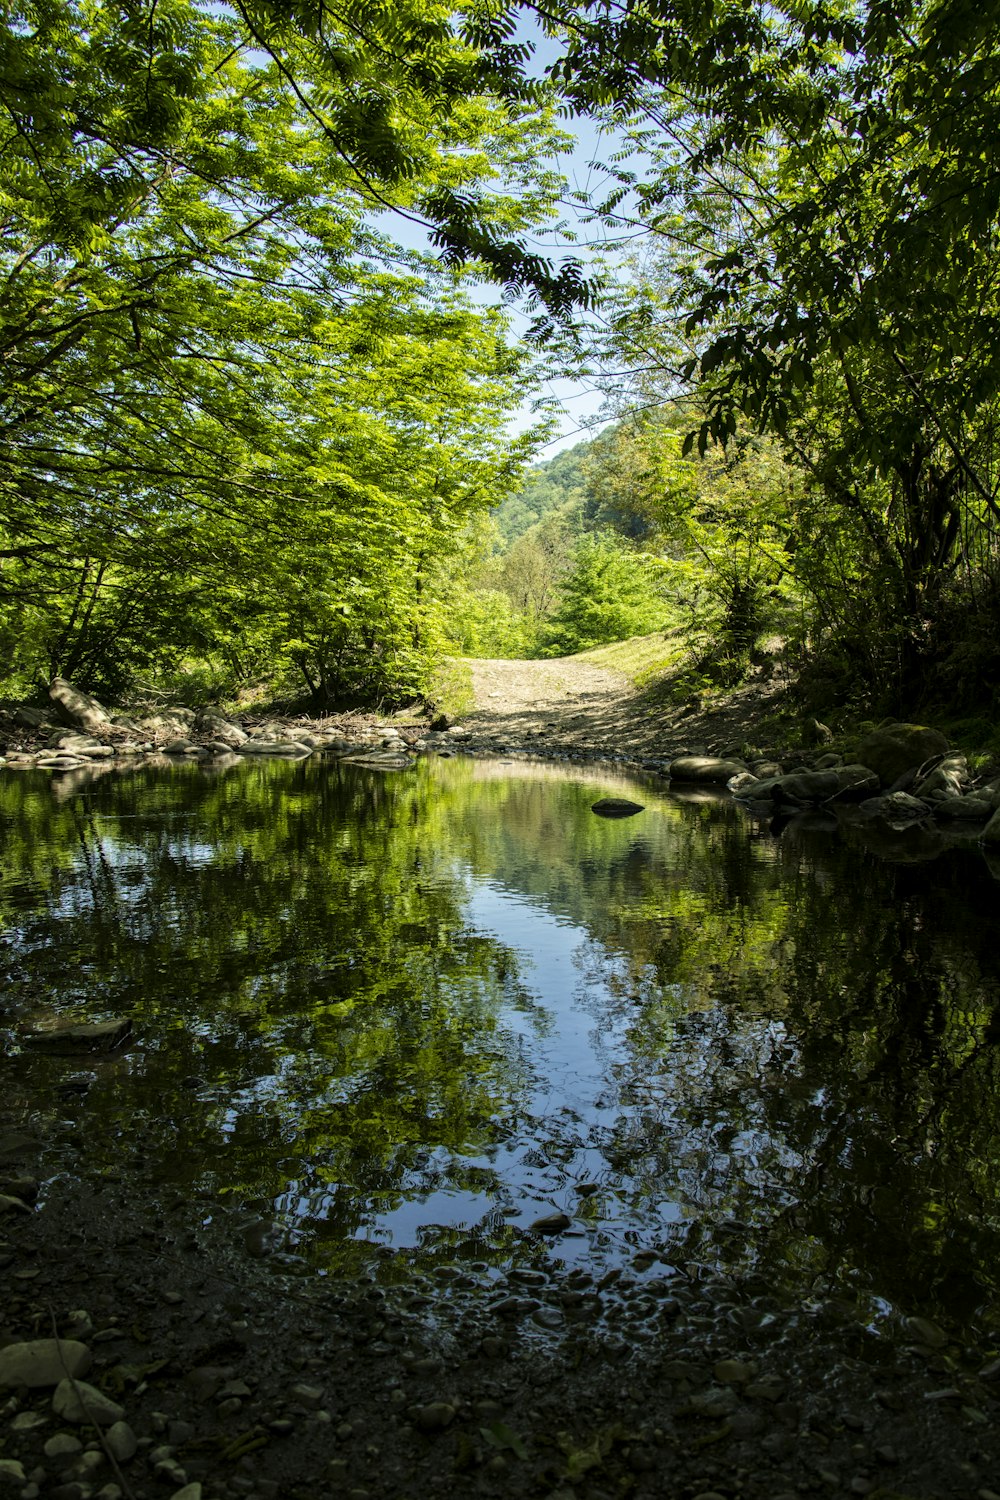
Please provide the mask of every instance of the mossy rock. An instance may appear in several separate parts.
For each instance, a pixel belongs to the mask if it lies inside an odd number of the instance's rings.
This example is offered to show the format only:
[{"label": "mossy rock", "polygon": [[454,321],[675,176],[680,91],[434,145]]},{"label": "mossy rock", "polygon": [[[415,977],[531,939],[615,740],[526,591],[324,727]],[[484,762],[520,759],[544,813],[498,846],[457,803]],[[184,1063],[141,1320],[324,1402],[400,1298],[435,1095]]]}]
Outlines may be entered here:
[{"label": "mossy rock", "polygon": [[949,743],[945,736],[933,728],[909,723],[890,723],[880,727],[864,737],[858,746],[857,761],[877,774],[883,786],[890,786],[903,774],[948,751]]}]

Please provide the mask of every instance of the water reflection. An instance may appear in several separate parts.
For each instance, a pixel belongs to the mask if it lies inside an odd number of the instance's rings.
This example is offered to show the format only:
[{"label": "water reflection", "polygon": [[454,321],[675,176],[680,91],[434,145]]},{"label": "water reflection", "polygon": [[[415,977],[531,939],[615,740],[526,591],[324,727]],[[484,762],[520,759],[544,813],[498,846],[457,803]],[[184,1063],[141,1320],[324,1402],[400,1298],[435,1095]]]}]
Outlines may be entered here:
[{"label": "water reflection", "polygon": [[[998,1245],[997,886],[973,850],[940,851],[932,866],[884,860],[828,820],[802,819],[778,832],[717,797],[681,798],[595,772],[447,760],[399,774],[321,762],[234,767],[212,777],[191,766],[104,778],[56,797],[41,776],[0,779],[3,1010],[9,1053],[1,1074],[7,1116],[45,1124],[51,1170],[137,1172],[187,1201],[234,1203],[277,1223],[277,1242],[328,1270],[346,1271],[383,1246],[415,1261],[501,1267],[548,1253],[567,1263],[609,1267],[651,1250],[663,1261],[755,1268],[775,1287],[828,1289],[954,1317],[969,1317],[993,1298]],[[74,1061],[19,1050],[17,1028],[65,1015],[132,1015],[138,1042],[121,1058]],[[645,802],[646,812],[625,822],[594,818],[589,805],[610,790]],[[560,1210],[573,1225],[546,1249],[529,1225]]]}]

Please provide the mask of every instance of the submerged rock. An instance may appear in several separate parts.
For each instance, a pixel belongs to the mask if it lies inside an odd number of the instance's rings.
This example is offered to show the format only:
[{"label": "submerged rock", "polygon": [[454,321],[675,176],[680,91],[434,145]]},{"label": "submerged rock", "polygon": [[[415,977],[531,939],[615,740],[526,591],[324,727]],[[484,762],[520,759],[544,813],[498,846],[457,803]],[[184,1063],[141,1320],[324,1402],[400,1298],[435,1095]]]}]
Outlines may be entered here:
[{"label": "submerged rock", "polygon": [[633,816],[644,810],[643,805],[621,798],[603,798],[592,804],[591,810],[599,816],[609,818],[621,818]]},{"label": "submerged rock", "polygon": [[906,792],[893,792],[880,797],[872,798],[860,804],[859,812],[867,816],[885,818],[890,821],[914,821],[928,817],[931,810],[928,804]]},{"label": "submerged rock", "polygon": [[312,754],[311,748],[297,741],[280,739],[271,740],[259,739],[249,739],[239,747],[239,753],[243,755],[306,757]]},{"label": "submerged rock", "polygon": [[103,1022],[66,1024],[49,1029],[29,1030],[21,1036],[24,1044],[30,1048],[56,1054],[74,1054],[84,1052],[110,1052],[123,1045],[132,1033],[132,1024],[129,1018],[116,1018]]},{"label": "submerged rock", "polygon": [[572,1219],[564,1213],[558,1212],[537,1219],[529,1226],[533,1232],[543,1234],[559,1234],[572,1227]]}]

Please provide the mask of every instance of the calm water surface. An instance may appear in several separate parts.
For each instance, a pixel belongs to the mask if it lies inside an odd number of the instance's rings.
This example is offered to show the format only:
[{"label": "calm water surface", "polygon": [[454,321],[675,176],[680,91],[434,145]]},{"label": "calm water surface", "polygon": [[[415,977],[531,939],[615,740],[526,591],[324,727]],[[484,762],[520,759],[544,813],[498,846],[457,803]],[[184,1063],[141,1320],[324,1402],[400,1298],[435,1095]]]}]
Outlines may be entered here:
[{"label": "calm water surface", "polygon": [[[483,1277],[546,1257],[599,1272],[623,1264],[697,1263],[757,1271],[792,1294],[847,1292],[875,1316],[891,1308],[991,1323],[1000,1262],[1000,943],[1000,886],[973,848],[917,863],[900,844],[886,860],[822,821],[772,831],[727,799],[678,797],[601,772],[450,759],[395,773],[321,762],[243,766],[213,776],[190,766],[63,786],[35,774],[0,777],[0,1040],[0,1112],[5,1120],[44,1126],[48,1175],[133,1173],[207,1216],[233,1210],[274,1220],[280,1252],[324,1273],[452,1267]],[[136,1042],[120,1059],[54,1059],[19,1050],[18,1028],[71,1014],[85,1020],[130,1015]],[[610,792],[646,803],[641,816],[612,822],[592,815],[591,802]],[[573,1219],[570,1231],[543,1243],[530,1224],[559,1210]]]}]

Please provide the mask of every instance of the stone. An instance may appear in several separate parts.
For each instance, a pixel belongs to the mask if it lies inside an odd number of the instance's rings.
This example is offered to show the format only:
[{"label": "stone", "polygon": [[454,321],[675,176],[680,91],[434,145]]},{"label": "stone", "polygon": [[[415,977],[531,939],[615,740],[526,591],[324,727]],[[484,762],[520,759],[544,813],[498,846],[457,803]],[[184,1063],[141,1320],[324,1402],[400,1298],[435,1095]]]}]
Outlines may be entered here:
[{"label": "stone", "polygon": [[882,817],[890,821],[913,821],[927,817],[930,811],[929,805],[905,792],[895,792],[861,802],[859,811],[869,816]]},{"label": "stone", "polygon": [[56,1387],[53,1397],[53,1411],[65,1420],[81,1424],[91,1422],[101,1426],[110,1426],[124,1419],[124,1409],[117,1403],[92,1386],[79,1380],[63,1379]]},{"label": "stone", "polygon": [[243,729],[223,716],[203,708],[198,714],[195,723],[196,730],[222,743],[228,748],[235,749],[246,743],[248,736]]},{"label": "stone", "polygon": [[69,1433],[58,1433],[46,1441],[43,1448],[44,1456],[51,1460],[66,1463],[82,1452],[83,1444],[77,1436]]},{"label": "stone", "polygon": [[26,1481],[26,1475],[22,1464],[16,1460],[6,1459],[0,1459],[0,1485],[5,1485],[17,1483],[23,1485]]},{"label": "stone", "polygon": [[69,1055],[91,1052],[111,1052],[123,1045],[131,1037],[132,1027],[129,1018],[117,1018],[103,1022],[58,1024],[51,1028],[40,1028],[24,1032],[21,1038],[26,1047],[57,1055]]},{"label": "stone", "polygon": [[131,1427],[123,1421],[117,1421],[109,1426],[105,1434],[105,1441],[109,1450],[117,1462],[126,1463],[135,1455],[138,1445],[137,1438]]},{"label": "stone", "polygon": [[75,1340],[46,1338],[8,1345],[0,1353],[0,1387],[45,1388],[67,1383],[67,1377],[77,1378],[88,1371],[92,1362],[92,1354],[87,1346]]},{"label": "stone", "polygon": [[318,1409],[323,1403],[323,1392],[322,1388],[303,1383],[292,1386],[289,1392],[289,1398],[297,1404],[312,1409]]},{"label": "stone", "polygon": [[113,725],[110,716],[96,698],[78,689],[66,679],[55,676],[49,686],[49,693],[59,717],[71,727],[85,730],[99,735]]},{"label": "stone", "polygon": [[858,761],[871,769],[879,778],[882,786],[890,786],[908,770],[919,767],[932,758],[947,754],[949,747],[947,739],[939,732],[929,727],[907,723],[888,722],[865,737],[858,746]]},{"label": "stone", "polygon": [[969,780],[969,771],[966,759],[960,754],[946,757],[928,773],[915,782],[911,789],[914,795],[925,798],[936,792],[942,792],[947,796],[958,796]]},{"label": "stone", "polygon": [[836,770],[840,783],[836,795],[837,800],[861,799],[875,794],[879,788],[879,777],[868,766],[858,763],[840,765]]},{"label": "stone", "polygon": [[634,816],[644,810],[643,805],[633,802],[627,799],[610,797],[600,799],[592,805],[591,810],[599,816],[607,818],[622,818]]},{"label": "stone", "polygon": [[249,739],[239,747],[241,755],[260,756],[285,756],[302,757],[309,756],[312,752],[310,748],[294,740],[280,739]]},{"label": "stone", "polygon": [[747,767],[743,762],[719,757],[692,755],[685,755],[672,760],[669,765],[668,774],[672,780],[722,786],[727,784],[731,778],[746,771]]},{"label": "stone", "polygon": [[538,1218],[529,1226],[532,1232],[543,1234],[559,1234],[572,1227],[572,1219],[564,1213],[559,1212]]},{"label": "stone", "polygon": [[993,815],[980,836],[981,842],[988,845],[1000,845],[1000,808]]},{"label": "stone", "polygon": [[170,739],[163,747],[163,753],[169,755],[181,755],[196,754],[199,747],[185,737]]},{"label": "stone", "polygon": [[841,785],[839,772],[835,770],[796,772],[776,779],[772,784],[771,797],[776,803],[789,802],[799,804],[823,801],[837,794]]},{"label": "stone", "polygon": [[0,1193],[0,1214],[22,1212],[31,1214],[31,1209],[21,1198],[9,1195],[4,1193]]},{"label": "stone", "polygon": [[47,715],[43,710],[32,708],[22,705],[15,710],[13,716],[14,723],[19,727],[34,730],[42,727],[47,722]]},{"label": "stone", "polygon": [[435,1401],[418,1408],[414,1414],[414,1421],[419,1430],[425,1433],[433,1433],[441,1431],[450,1425],[456,1414],[455,1409],[450,1403],[443,1401]]},{"label": "stone", "polygon": [[134,729],[145,737],[188,738],[196,716],[193,711],[182,708],[173,708],[145,718],[136,722]]},{"label": "stone", "polygon": [[991,803],[975,796],[948,796],[935,803],[934,812],[936,817],[947,819],[966,820],[989,820],[994,810]]},{"label": "stone", "polygon": [[195,1481],[184,1485],[181,1489],[175,1491],[171,1497],[171,1500],[201,1500],[202,1494],[202,1483]]}]

